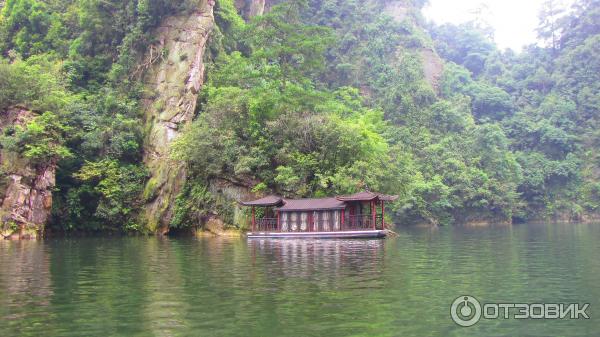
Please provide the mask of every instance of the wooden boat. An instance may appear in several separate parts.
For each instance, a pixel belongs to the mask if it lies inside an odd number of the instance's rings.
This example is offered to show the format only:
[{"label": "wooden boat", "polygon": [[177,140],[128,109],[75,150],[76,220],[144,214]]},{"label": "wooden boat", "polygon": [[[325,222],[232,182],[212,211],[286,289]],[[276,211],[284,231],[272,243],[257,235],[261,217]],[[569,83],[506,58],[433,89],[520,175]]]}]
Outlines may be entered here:
[{"label": "wooden boat", "polygon": [[[240,204],[252,208],[252,224],[251,231],[247,234],[248,238],[374,238],[385,237],[387,233],[385,226],[385,201],[397,200],[397,196],[365,191],[351,195],[312,199],[288,199],[273,195],[250,201],[240,202]],[[256,208],[260,208],[261,216],[257,218],[256,213]]]}]

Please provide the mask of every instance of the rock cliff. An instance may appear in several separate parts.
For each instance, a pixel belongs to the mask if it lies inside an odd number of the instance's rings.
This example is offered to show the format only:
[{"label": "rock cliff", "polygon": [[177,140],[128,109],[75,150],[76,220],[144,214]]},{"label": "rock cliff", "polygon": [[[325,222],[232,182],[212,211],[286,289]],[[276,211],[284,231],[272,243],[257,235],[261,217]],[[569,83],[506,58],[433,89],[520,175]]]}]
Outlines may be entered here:
[{"label": "rock cliff", "polygon": [[235,5],[242,17],[243,17],[247,20],[255,16],[260,15],[264,13],[267,0],[236,0]]},{"label": "rock cliff", "polygon": [[[52,204],[52,190],[55,185],[56,164],[48,163],[42,166],[34,166],[26,159],[16,153],[5,150],[0,150],[0,221],[2,225],[1,230],[3,236],[16,239],[21,238],[38,238],[42,233],[45,225],[50,216]],[[24,107],[12,107],[0,113],[0,132],[4,132],[6,128],[23,125],[36,115]]]},{"label": "rock cliff", "polygon": [[[420,47],[418,50],[423,66],[423,74],[425,79],[432,87],[436,92],[438,89],[439,81],[443,72],[443,61],[433,47]],[[390,16],[395,20],[399,22],[406,20],[414,20],[411,16],[411,12],[417,10],[409,1],[387,0],[383,0],[383,13]],[[420,30],[422,27],[418,22],[413,22]]]},{"label": "rock cliff", "polygon": [[165,19],[155,33],[158,44],[150,47],[145,60],[149,65],[143,77],[146,91],[142,101],[144,109],[146,137],[144,147],[144,161],[152,175],[145,188],[144,196],[147,201],[144,218],[149,230],[165,233],[172,218],[173,203],[187,177],[183,164],[169,159],[170,145],[180,132],[182,127],[193,119],[199,92],[204,82],[205,70],[204,58],[206,46],[214,24],[213,10],[214,0],[201,0],[196,11],[179,16],[173,16]]}]

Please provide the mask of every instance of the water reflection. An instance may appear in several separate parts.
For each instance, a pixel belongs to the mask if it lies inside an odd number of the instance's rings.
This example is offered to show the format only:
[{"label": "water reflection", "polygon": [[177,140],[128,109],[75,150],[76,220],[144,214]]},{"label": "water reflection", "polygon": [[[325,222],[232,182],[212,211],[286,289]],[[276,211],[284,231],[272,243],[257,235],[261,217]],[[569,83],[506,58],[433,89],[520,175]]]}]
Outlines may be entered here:
[{"label": "water reflection", "polygon": [[469,293],[486,300],[525,301],[591,301],[593,309],[600,304],[600,264],[596,263],[600,252],[600,225],[530,225],[492,228],[447,228],[431,229],[400,228],[400,237],[383,240],[204,239],[158,239],[153,237],[61,239],[38,242],[0,242],[0,336],[104,336],[108,335],[167,336],[189,335],[198,336],[425,336],[546,335],[595,336],[600,329],[598,317],[583,321],[504,321],[484,322],[468,329],[459,328],[448,318],[449,305],[458,294]]},{"label": "water reflection", "polygon": [[[252,263],[256,265],[257,257],[261,259],[259,264],[263,264],[265,260],[269,261],[268,267],[271,271],[275,270],[281,272],[280,277],[308,277],[319,271],[325,271],[332,277],[338,277],[343,274],[348,274],[352,271],[364,273],[368,271],[372,273],[381,273],[383,262],[384,240],[379,239],[367,240],[317,240],[295,239],[253,239],[247,241],[251,253]],[[274,263],[278,268],[273,268]]]},{"label": "water reflection", "polygon": [[31,241],[14,242],[0,241],[0,319],[2,324],[16,330],[26,331],[31,324],[42,324],[45,319],[47,310],[43,308],[49,307],[52,294],[48,257],[41,242]]}]

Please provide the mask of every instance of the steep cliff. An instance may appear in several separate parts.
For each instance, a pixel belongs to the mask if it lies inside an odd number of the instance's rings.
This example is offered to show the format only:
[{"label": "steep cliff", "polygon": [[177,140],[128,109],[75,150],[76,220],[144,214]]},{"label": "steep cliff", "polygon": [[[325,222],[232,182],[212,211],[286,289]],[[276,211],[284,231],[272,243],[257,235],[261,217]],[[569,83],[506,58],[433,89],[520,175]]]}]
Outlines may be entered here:
[{"label": "steep cliff", "polygon": [[[43,165],[34,166],[28,160],[13,152],[2,149],[0,153],[0,221],[2,225],[1,231],[3,236],[14,238],[35,238],[40,236],[50,215],[52,204],[52,190],[55,185],[55,179],[56,163],[47,163]],[[18,125],[25,125],[35,114],[23,107],[12,107],[0,113],[0,134],[8,128],[13,128]]]},{"label": "steep cliff", "polygon": [[[443,61],[437,53],[432,45],[418,47],[418,52],[422,62],[424,78],[431,85],[433,89],[437,91],[439,82],[443,71]],[[408,1],[388,0],[383,0],[383,13],[392,17],[395,21],[400,22],[408,19],[419,31],[423,31],[423,28],[419,22],[416,22],[412,14],[420,15],[420,10],[414,7],[412,3]]]},{"label": "steep cliff", "polygon": [[236,0],[235,5],[242,17],[249,19],[255,16],[263,14],[265,10],[265,6],[267,2],[271,2],[273,1],[261,0]]},{"label": "steep cliff", "polygon": [[173,203],[186,179],[186,171],[182,164],[169,159],[170,143],[180,133],[182,126],[193,119],[199,92],[203,84],[205,67],[204,60],[205,50],[214,22],[213,12],[214,0],[201,0],[197,11],[167,18],[156,31],[157,46],[151,46],[146,59],[150,64],[143,78],[146,89],[146,93],[142,100],[144,108],[146,135],[144,147],[144,161],[151,173],[151,177],[145,188],[144,197],[147,201],[144,218],[150,231],[166,232],[172,217]]},{"label": "steep cliff", "polygon": [[[158,44],[151,47],[144,62],[150,64],[142,79],[147,89],[143,101],[145,114],[146,138],[144,148],[144,161],[151,173],[151,177],[145,188],[144,197],[147,201],[143,220],[150,232],[166,233],[173,218],[175,201],[186,182],[187,172],[182,164],[169,158],[169,154],[172,141],[180,134],[182,126],[193,119],[199,91],[203,85],[205,66],[205,52],[214,23],[213,10],[214,1],[202,0],[197,11],[167,18],[156,31],[155,36]],[[224,218],[232,218],[235,224],[239,224],[244,213],[237,207],[236,201],[243,195],[249,195],[251,187],[233,184],[218,179],[211,182],[209,188],[214,196],[232,215]],[[421,56],[425,80],[436,90],[442,71],[442,62],[432,47],[419,47],[413,50]],[[420,26],[414,19],[415,8],[405,1],[376,1],[371,5],[389,15],[398,22],[409,21],[415,26]],[[269,11],[271,7],[280,1],[274,0],[238,0],[234,2],[241,16],[247,20]],[[398,45],[398,56],[406,46]],[[223,219],[223,214],[215,214],[216,217]]]},{"label": "steep cliff", "polygon": [[423,67],[423,71],[425,79],[437,92],[439,89],[439,85],[442,74],[444,69],[443,65],[443,61],[433,48],[423,48],[420,50],[420,54],[422,61]]}]

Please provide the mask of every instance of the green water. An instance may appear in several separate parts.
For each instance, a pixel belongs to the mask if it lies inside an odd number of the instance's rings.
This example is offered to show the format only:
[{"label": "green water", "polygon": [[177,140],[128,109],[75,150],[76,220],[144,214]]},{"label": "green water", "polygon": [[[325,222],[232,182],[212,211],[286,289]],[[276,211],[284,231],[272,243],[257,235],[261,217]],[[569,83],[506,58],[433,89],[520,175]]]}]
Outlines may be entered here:
[{"label": "green water", "polygon": [[[0,242],[0,336],[96,336],[119,335],[156,336],[461,336],[600,336],[600,251],[600,225],[516,225],[509,227],[417,229],[399,228],[400,237],[383,240],[286,240],[204,239],[106,238],[51,239],[41,242]],[[463,328],[452,322],[449,312],[451,302],[462,293],[472,295],[485,302],[590,302],[590,320],[482,320],[473,327]]]}]

